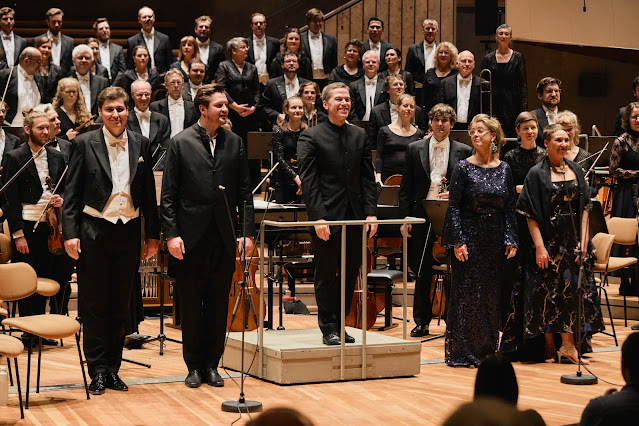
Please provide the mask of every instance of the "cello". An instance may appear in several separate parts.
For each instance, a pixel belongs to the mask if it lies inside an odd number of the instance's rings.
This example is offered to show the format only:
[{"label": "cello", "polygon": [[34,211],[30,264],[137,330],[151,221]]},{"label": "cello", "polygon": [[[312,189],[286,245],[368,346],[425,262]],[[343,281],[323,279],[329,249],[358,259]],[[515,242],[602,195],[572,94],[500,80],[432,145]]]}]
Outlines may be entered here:
[{"label": "cello", "polygon": [[[353,328],[364,329],[362,320],[363,304],[366,303],[367,320],[365,330],[370,330],[374,325],[377,319],[378,310],[377,309],[375,295],[367,287],[365,290],[366,298],[364,302],[364,292],[361,274],[360,274],[357,279],[349,313],[345,320],[345,325]],[[369,250],[367,253],[367,267],[365,272],[362,268],[362,273],[368,274],[372,268],[372,256]]]},{"label": "cello", "polygon": [[[258,308],[260,301],[264,306],[263,313],[266,317],[266,312],[265,303],[262,299],[260,290],[256,284],[255,275],[259,265],[259,258],[250,257],[246,280],[245,280],[244,267],[238,252],[236,254],[236,266],[229,295],[229,300],[227,316],[227,331],[242,331],[243,324],[246,324],[245,331],[251,331],[256,330],[259,324],[258,315]],[[242,291],[240,282],[245,281],[245,291],[244,298],[241,297]]]}]

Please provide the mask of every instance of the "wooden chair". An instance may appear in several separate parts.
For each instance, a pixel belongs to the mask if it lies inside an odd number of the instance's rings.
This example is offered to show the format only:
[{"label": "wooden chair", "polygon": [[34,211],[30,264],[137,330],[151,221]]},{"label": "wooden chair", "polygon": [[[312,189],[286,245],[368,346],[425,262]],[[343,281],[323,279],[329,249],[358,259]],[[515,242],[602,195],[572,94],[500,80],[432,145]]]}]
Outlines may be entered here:
[{"label": "wooden chair", "polygon": [[[596,257],[592,271],[604,277],[603,282],[597,283],[599,291],[604,293],[605,298],[611,324],[612,334],[604,331],[603,333],[612,336],[615,341],[615,345],[618,346],[617,338],[607,292],[605,286],[607,283],[608,273],[622,268],[629,263],[625,258],[619,258],[611,257],[610,253],[615,237],[614,235],[599,232],[591,240],[596,250]],[[634,258],[634,263],[638,260]]]},{"label": "wooden chair", "polygon": [[[42,349],[42,338],[56,339],[56,340],[75,335],[79,358],[87,399],[89,399],[89,395],[79,338],[80,322],[67,316],[52,314],[44,314],[22,317],[15,317],[4,319],[1,324],[9,327],[13,330],[21,330],[39,338],[37,382],[36,393],[39,393]],[[0,264],[0,300],[16,301],[34,294],[37,288],[37,275],[31,266],[25,263]],[[28,344],[27,389],[25,407],[29,409],[29,394],[32,346]]]},{"label": "wooden chair", "polygon": [[[24,419],[24,410],[22,401],[21,384],[20,385],[19,371],[17,357],[24,351],[24,345],[20,340],[14,337],[3,334],[0,334],[0,356],[5,356],[10,367],[10,358],[14,359],[16,375],[16,383],[18,392],[18,396],[20,408],[21,418]],[[13,385],[13,381],[10,377],[11,381],[11,385]]]},{"label": "wooden chair", "polygon": [[[636,218],[629,218],[613,217],[608,220],[607,225],[609,234],[614,235],[614,243],[623,246],[636,246],[638,225]],[[636,257],[611,257],[610,263],[618,267],[615,270],[609,269],[609,273],[617,270],[621,270],[622,281],[626,270],[632,265],[636,264],[638,260]],[[627,313],[626,294],[623,295],[624,307],[624,323],[627,327]],[[607,285],[607,277],[604,285]]]}]

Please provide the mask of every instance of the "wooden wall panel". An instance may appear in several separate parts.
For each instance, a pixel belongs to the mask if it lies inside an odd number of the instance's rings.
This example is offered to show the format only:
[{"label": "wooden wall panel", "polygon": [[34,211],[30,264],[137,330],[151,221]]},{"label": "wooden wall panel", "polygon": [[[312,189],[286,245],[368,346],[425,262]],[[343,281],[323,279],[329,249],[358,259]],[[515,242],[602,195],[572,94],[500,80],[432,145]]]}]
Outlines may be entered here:
[{"label": "wooden wall panel", "polygon": [[363,5],[364,3],[363,10],[363,37],[366,37],[366,24],[369,18],[373,16],[377,16],[377,0],[363,0]]},{"label": "wooden wall panel", "polygon": [[392,0],[377,0],[375,13],[369,16],[365,16],[365,21],[368,21],[369,18],[375,16],[383,20],[384,24],[384,35],[383,39],[388,41],[390,32],[391,25],[389,21],[391,20],[390,15],[390,11]]},{"label": "wooden wall panel", "polygon": [[[367,17],[365,21],[363,16],[364,6],[362,1],[351,8],[351,18],[350,39],[356,39],[362,41],[364,36],[366,33],[366,22],[368,18]],[[338,46],[338,51],[341,52],[343,46]]]},{"label": "wooden wall panel", "polygon": [[343,47],[350,39],[351,13],[351,9],[347,9],[342,12],[338,14],[337,21],[337,42],[338,58],[344,55],[339,55],[343,51]]},{"label": "wooden wall panel", "polygon": [[441,13],[439,21],[440,23],[440,29],[439,33],[442,41],[450,41],[455,45],[455,12],[454,1],[450,0],[441,0]]},{"label": "wooden wall panel", "polygon": [[[442,40],[441,36],[442,32],[441,11],[441,0],[427,0],[428,2],[427,18],[437,20],[439,27],[439,31],[437,36],[436,41],[440,42]],[[445,1],[447,0],[442,0]]]},{"label": "wooden wall panel", "polygon": [[402,11],[402,38],[401,49],[403,54],[408,51],[408,47],[415,42],[415,31],[414,27],[415,7],[415,0],[403,0]]},{"label": "wooden wall panel", "polygon": [[401,10],[402,0],[390,0],[389,3],[390,10],[391,12],[389,18],[386,22],[388,27],[387,36],[387,41],[396,46],[401,46],[402,38],[402,15]]}]

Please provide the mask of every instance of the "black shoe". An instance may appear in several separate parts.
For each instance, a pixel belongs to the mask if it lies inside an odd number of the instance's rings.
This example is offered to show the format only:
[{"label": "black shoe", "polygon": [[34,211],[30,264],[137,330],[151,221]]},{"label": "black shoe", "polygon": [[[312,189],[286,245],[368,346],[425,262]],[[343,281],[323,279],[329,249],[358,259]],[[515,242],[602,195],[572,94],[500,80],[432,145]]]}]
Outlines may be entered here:
[{"label": "black shoe", "polygon": [[50,339],[46,338],[42,338],[42,345],[53,346],[58,346],[59,343],[58,340]]},{"label": "black shoe", "polygon": [[198,370],[194,369],[195,370],[190,370],[185,380],[185,385],[188,387],[193,388],[197,388],[201,386],[202,382],[202,378]]},{"label": "black shoe", "polygon": [[106,387],[109,389],[120,391],[128,391],[128,387],[120,378],[116,373],[107,373]]},{"label": "black shoe", "polygon": [[351,336],[347,333],[345,331],[345,343],[355,343],[355,338]]},{"label": "black shoe", "polygon": [[639,322],[631,326],[631,329],[634,330],[639,330]]},{"label": "black shoe", "polygon": [[224,387],[224,380],[219,374],[216,368],[206,368],[202,373],[202,381],[206,383],[211,386],[218,387]]},{"label": "black shoe", "polygon": [[91,394],[95,395],[99,395],[104,394],[106,389],[107,375],[104,373],[97,373],[90,384],[88,389]]},{"label": "black shoe", "polygon": [[334,332],[323,336],[322,342],[326,345],[340,345],[340,338],[338,333]]},{"label": "black shoe", "polygon": [[410,337],[421,337],[429,334],[429,327],[427,326],[417,324],[410,332]]}]

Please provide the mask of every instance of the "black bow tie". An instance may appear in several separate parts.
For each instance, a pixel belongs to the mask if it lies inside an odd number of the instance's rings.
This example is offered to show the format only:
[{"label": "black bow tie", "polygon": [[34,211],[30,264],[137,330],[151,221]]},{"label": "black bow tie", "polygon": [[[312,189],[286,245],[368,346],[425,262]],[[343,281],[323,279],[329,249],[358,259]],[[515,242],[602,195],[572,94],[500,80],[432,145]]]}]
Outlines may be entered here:
[{"label": "black bow tie", "polygon": [[48,145],[53,148],[57,147],[58,146],[58,142],[57,139],[53,139],[55,140],[49,141]]}]

